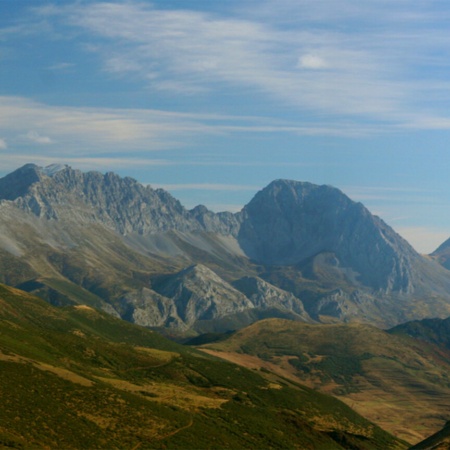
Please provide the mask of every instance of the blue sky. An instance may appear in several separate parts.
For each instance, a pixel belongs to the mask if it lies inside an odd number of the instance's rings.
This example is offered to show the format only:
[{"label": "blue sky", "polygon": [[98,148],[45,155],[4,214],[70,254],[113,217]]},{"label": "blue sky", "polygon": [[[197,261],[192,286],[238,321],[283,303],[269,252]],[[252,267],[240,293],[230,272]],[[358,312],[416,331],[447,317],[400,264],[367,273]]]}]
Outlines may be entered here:
[{"label": "blue sky", "polygon": [[450,235],[450,4],[446,1],[388,0],[253,0],[55,1],[0,0],[0,176],[30,161],[43,166],[58,162],[84,170],[112,171],[158,187],[165,187],[188,208],[201,203],[213,210],[238,210],[273,179],[284,178],[334,185],[384,219],[420,252],[431,252]]}]

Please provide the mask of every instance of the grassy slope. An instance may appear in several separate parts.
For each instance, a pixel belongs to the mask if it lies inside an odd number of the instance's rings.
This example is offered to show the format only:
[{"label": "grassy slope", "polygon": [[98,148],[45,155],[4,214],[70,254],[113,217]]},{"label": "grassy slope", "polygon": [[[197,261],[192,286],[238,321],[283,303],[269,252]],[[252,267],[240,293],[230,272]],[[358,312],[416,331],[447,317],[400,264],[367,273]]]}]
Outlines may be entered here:
[{"label": "grassy slope", "polygon": [[265,378],[259,373],[215,359],[167,340],[155,333],[118,320],[85,306],[79,306],[56,309],[41,300],[19,291],[0,286],[0,394],[2,401],[0,412],[0,446],[23,448],[234,448],[278,448],[327,449],[354,448],[367,449],[406,448],[402,443],[361,417],[344,404],[330,397],[288,382],[269,374]]},{"label": "grassy slope", "polygon": [[450,422],[447,422],[443,429],[438,431],[438,432],[421,442],[412,447],[410,450],[448,450],[450,447]]},{"label": "grassy slope", "polygon": [[358,412],[394,434],[412,443],[417,442],[441,428],[447,417],[450,406],[450,367],[447,357],[429,345],[406,337],[394,336],[373,327],[358,324],[344,325],[313,325],[270,318],[239,331],[224,341],[208,345],[206,348],[220,350],[222,356],[250,367],[262,366],[342,399]]}]

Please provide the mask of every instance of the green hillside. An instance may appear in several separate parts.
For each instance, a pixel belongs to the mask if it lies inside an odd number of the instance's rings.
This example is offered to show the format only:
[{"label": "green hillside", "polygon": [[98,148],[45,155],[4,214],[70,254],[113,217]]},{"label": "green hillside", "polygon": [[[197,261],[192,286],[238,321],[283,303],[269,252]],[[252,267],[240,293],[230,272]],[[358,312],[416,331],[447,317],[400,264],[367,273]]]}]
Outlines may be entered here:
[{"label": "green hillside", "polygon": [[356,324],[314,325],[279,319],[269,319],[254,324],[237,332],[223,341],[207,345],[204,349],[215,350],[217,355],[252,368],[264,367],[325,393],[331,394],[344,401],[361,414],[395,435],[412,443],[418,442],[441,428],[447,419],[450,406],[450,365],[446,354],[430,344],[405,336],[396,336],[368,325]]},{"label": "green hillside", "polygon": [[136,449],[153,448],[206,449],[229,448],[370,449],[405,448],[404,444],[357,414],[344,404],[332,398],[268,373],[253,371],[211,357],[167,340],[155,333],[119,320],[86,306],[72,306],[58,309],[37,298],[0,285],[0,392],[2,403],[0,410],[0,446],[8,448],[105,448]]}]

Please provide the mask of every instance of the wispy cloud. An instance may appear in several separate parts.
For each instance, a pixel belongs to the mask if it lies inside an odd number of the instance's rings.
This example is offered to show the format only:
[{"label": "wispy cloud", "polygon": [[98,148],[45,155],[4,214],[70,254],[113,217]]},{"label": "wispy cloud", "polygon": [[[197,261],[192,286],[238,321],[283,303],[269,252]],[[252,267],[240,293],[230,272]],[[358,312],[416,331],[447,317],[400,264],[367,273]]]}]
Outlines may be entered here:
[{"label": "wispy cloud", "polygon": [[47,136],[44,136],[40,134],[35,131],[29,131],[25,136],[25,138],[29,140],[30,142],[38,144],[51,144],[53,143],[52,139]]},{"label": "wispy cloud", "polygon": [[[236,90],[263,93],[269,100],[321,115],[356,117],[362,116],[388,124],[424,128],[448,128],[448,116],[443,102],[434,106],[430,104],[430,94],[436,91],[450,99],[439,85],[446,77],[433,77],[428,70],[425,84],[422,78],[424,64],[435,67],[449,64],[450,48],[443,15],[439,16],[432,0],[426,4],[404,1],[394,2],[369,0],[358,5],[349,0],[294,1],[288,0],[256,2],[249,0],[240,9],[240,19],[232,14],[223,15],[194,11],[156,8],[150,4],[133,2],[115,3],[77,3],[73,5],[41,9],[40,14],[51,20],[68,21],[72,26],[102,39],[92,48],[103,61],[104,69],[114,75],[136,75],[152,89],[176,95],[214,92],[231,85]],[[413,105],[418,112],[412,114]]]},{"label": "wispy cloud", "polygon": [[[147,152],[186,148],[189,143],[199,142],[207,136],[221,136],[245,133],[280,133],[296,135],[331,135],[342,136],[354,133],[371,133],[370,127],[356,130],[349,124],[317,124],[313,122],[301,125],[268,117],[217,115],[190,113],[177,113],[168,111],[143,109],[69,107],[49,105],[24,98],[2,96],[0,100],[0,133],[4,136],[2,148],[7,148],[16,153],[27,152],[31,144],[45,145],[48,156],[68,157],[76,152],[77,156],[84,156],[96,154],[114,154],[125,150],[129,152]],[[208,163],[204,160],[197,163]],[[5,141],[9,142],[8,148]],[[210,157],[214,152],[209,152]]]},{"label": "wispy cloud", "polygon": [[0,150],[6,150],[8,147],[6,142],[7,141],[1,138],[0,139]]}]

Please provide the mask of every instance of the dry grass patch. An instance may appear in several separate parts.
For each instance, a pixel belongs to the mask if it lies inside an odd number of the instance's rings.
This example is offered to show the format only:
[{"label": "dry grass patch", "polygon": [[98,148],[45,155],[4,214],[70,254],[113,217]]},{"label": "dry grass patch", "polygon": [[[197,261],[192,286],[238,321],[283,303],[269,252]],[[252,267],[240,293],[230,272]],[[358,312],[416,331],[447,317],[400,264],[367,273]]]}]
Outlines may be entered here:
[{"label": "dry grass patch", "polygon": [[191,411],[196,411],[202,408],[214,409],[218,408],[229,400],[218,396],[224,393],[217,391],[218,397],[212,397],[203,395],[202,391],[189,387],[178,386],[173,384],[155,383],[140,385],[134,384],[125,380],[113,378],[96,377],[97,379],[113,386],[114,388],[134,393],[153,401],[175,406]]},{"label": "dry grass patch", "polygon": [[66,369],[54,366],[17,355],[9,355],[5,354],[0,351],[0,361],[4,361],[25,364],[32,364],[36,368],[40,370],[50,372],[65,380],[84,386],[89,387],[94,385],[93,381],[92,381],[73,372]]},{"label": "dry grass patch", "polygon": [[74,309],[79,310],[83,310],[87,311],[96,312],[95,309],[87,305],[79,304],[81,305],[76,305],[75,304]]},{"label": "dry grass patch", "polygon": [[163,364],[169,363],[175,359],[176,358],[180,356],[180,354],[175,352],[166,351],[145,347],[134,347],[135,349],[136,350],[146,354],[157,360]]}]

